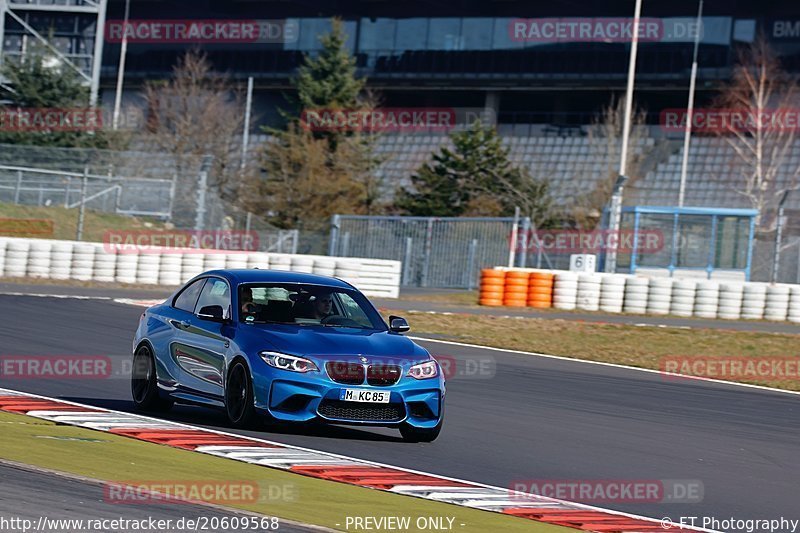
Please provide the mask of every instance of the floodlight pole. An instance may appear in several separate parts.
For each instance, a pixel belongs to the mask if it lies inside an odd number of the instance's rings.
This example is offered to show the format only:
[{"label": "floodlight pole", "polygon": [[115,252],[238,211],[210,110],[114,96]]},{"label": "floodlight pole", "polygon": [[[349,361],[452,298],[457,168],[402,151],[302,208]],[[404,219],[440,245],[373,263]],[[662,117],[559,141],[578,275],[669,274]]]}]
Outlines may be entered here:
[{"label": "floodlight pole", "polygon": [[250,76],[247,83],[246,98],[245,116],[243,128],[242,143],[242,154],[240,166],[242,170],[245,168],[249,143],[249,137],[251,114],[253,91],[253,86],[254,78]]},{"label": "floodlight pole", "polygon": [[126,0],[123,25],[123,30],[118,68],[115,98],[112,121],[112,128],[115,132],[118,128],[121,107],[121,102],[123,85],[128,41],[127,34],[130,6],[130,0]]},{"label": "floodlight pole", "polygon": [[[638,50],[639,28],[642,0],[636,0],[631,45],[623,122],[621,153],[618,177],[616,181],[612,197],[609,227],[611,234],[618,233],[620,226],[622,202],[624,185],[627,180],[627,168],[628,146],[630,133],[636,60]],[[605,267],[606,272],[616,272],[617,249],[612,249],[607,253]]]},{"label": "floodlight pole", "polygon": [[94,109],[97,105],[99,96],[99,89],[103,49],[105,34],[107,0],[97,0],[96,4],[97,8],[97,25],[96,29],[92,65],[90,84],[90,108]]},{"label": "floodlight pole", "polygon": [[685,194],[688,166],[688,160],[693,120],[694,101],[698,63],[698,52],[700,41],[700,35],[702,26],[703,0],[699,0],[697,19],[697,24],[694,42],[693,57],[693,61],[691,71],[688,103],[687,107],[686,122],[684,135],[683,152],[680,179],[678,203],[678,207],[683,207]]}]

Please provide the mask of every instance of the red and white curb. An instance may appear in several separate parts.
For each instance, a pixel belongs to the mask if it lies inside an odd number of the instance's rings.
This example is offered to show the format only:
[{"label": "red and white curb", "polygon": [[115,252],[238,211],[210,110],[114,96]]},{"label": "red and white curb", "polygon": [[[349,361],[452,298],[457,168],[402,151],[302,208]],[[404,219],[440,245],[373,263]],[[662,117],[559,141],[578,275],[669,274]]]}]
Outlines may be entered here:
[{"label": "red and white curb", "polygon": [[[67,425],[82,427],[192,451],[334,481],[488,511],[496,512],[581,530],[607,533],[664,531],[661,521],[604,509],[416,471],[280,443],[121,412],[0,388],[0,410],[29,416]],[[710,531],[683,526],[683,530]]]}]

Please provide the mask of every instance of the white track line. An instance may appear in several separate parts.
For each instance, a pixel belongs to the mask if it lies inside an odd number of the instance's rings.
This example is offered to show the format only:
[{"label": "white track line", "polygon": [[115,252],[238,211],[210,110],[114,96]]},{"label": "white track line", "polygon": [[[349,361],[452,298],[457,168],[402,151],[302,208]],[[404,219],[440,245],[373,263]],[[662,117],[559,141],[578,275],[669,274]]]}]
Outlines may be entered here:
[{"label": "white track line", "polygon": [[0,296],[19,296],[34,297],[47,298],[66,299],[89,300],[100,300],[105,301],[112,300],[112,297],[100,296],[72,295],[66,294],[29,293],[15,292],[0,292]]},{"label": "white track line", "polygon": [[589,364],[642,372],[658,374],[666,377],[675,378],[675,381],[702,381],[720,384],[729,385],[791,395],[800,395],[800,391],[787,390],[752,384],[696,376],[692,376],[651,369],[630,366],[605,362],[588,360],[548,354],[480,345],[422,337],[414,336],[408,336],[413,340],[453,345],[465,347],[539,357],[584,364]]}]

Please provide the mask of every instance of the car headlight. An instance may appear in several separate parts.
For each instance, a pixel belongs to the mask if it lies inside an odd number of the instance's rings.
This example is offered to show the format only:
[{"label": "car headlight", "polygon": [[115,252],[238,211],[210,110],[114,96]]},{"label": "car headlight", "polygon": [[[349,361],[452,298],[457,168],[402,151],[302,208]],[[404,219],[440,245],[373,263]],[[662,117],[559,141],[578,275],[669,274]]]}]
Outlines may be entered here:
[{"label": "car headlight", "polygon": [[266,363],[272,367],[284,370],[302,373],[320,371],[315,363],[308,359],[301,357],[275,352],[264,351],[259,354]]},{"label": "car headlight", "polygon": [[416,379],[427,379],[437,377],[439,373],[438,366],[435,360],[432,360],[414,365],[409,369],[407,375]]}]

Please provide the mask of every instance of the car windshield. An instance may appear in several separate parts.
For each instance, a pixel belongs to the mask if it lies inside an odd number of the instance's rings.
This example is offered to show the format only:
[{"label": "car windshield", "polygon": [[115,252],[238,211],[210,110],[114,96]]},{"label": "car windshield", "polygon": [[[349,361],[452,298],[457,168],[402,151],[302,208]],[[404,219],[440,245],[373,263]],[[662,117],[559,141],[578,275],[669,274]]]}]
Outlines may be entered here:
[{"label": "car windshield", "polygon": [[344,327],[363,329],[382,330],[387,329],[381,318],[364,296],[356,290],[316,285],[288,283],[253,283],[239,285],[239,321],[248,324],[270,323],[291,324],[307,326]]}]

